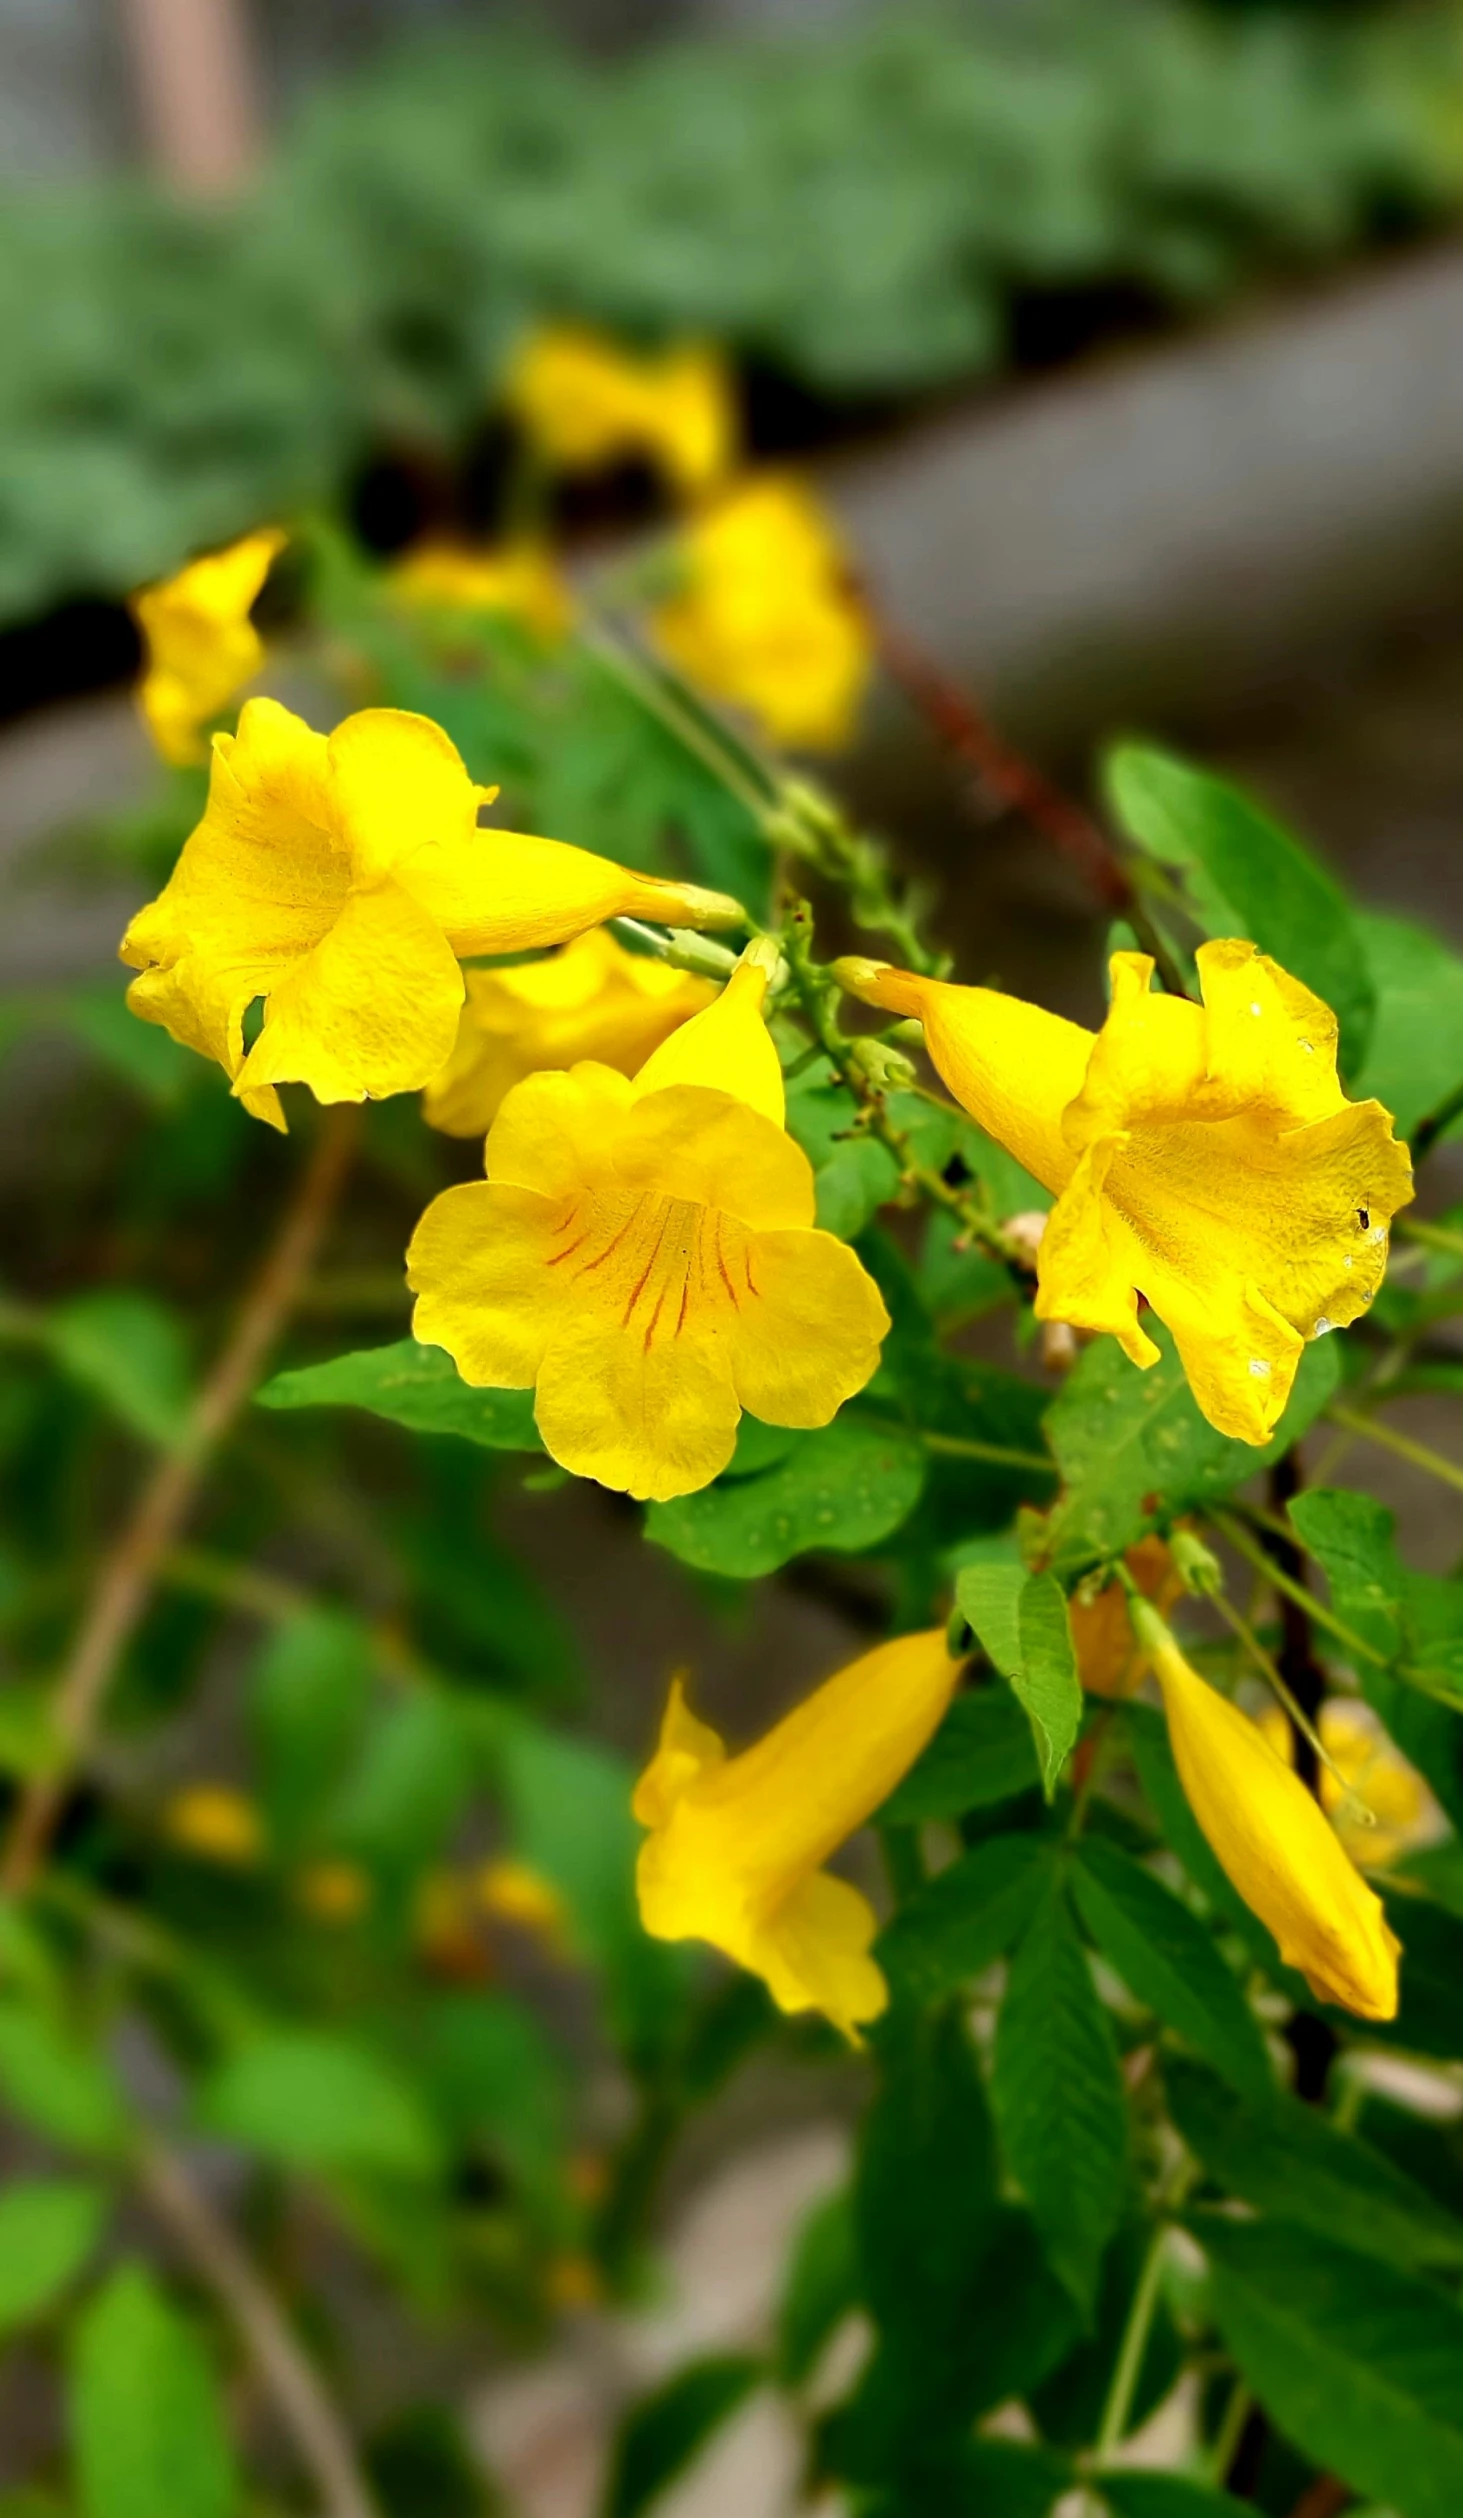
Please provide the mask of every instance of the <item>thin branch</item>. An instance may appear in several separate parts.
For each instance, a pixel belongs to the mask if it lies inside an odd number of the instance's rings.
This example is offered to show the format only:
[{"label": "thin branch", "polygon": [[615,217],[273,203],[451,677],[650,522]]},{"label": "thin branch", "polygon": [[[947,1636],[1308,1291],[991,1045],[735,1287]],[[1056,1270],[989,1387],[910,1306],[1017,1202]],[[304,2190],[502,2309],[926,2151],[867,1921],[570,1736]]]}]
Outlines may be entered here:
[{"label": "thin branch", "polygon": [[1333,1401],[1326,1411],[1326,1419],[1361,1439],[1368,1440],[1457,1491],[1463,1492],[1463,1467],[1426,1445],[1398,1432],[1390,1426]]},{"label": "thin branch", "polygon": [[350,1107],[328,1111],[274,1242],[208,1379],[200,1389],[178,1441],[158,1460],[108,1558],[56,1689],[50,1715],[60,1754],[57,1768],[26,1786],[0,1860],[0,1892],[14,1896],[26,1890],[45,1854],[73,1772],[84,1757],[119,1660],[146,1611],[163,1558],[189,1516],[212,1455],[248,1396],[305,1280],[340,1192],[355,1144],[360,1114]]},{"label": "thin branch", "polygon": [[151,2140],[139,2160],[139,2180],[144,2194],[224,2308],[245,2347],[318,2492],[322,2518],[378,2518],[377,2507],[359,2467],[352,2441],[342,2418],[280,2308],[226,2220],[219,2216],[175,2152]]}]

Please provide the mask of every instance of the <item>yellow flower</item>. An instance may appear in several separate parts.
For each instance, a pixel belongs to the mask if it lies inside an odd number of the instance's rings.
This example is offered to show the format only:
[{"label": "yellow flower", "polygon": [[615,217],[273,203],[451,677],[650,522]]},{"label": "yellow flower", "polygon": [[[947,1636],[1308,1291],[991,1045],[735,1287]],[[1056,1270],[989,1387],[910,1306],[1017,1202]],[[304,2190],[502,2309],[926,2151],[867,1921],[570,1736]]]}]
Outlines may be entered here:
[{"label": "yellow flower", "polygon": [[532,1072],[564,1069],[588,1058],[630,1076],[681,1023],[713,1001],[713,983],[624,950],[607,930],[597,927],[552,959],[507,969],[465,973],[467,993],[451,1058],[426,1089],[422,1111],[430,1124],[446,1133],[467,1137],[485,1134],[509,1089]]},{"label": "yellow flower", "polygon": [[630,457],[647,456],[683,491],[701,491],[725,474],[733,458],[738,432],[727,365],[716,351],[691,344],[658,353],[635,353],[587,327],[563,326],[537,331],[520,346],[504,380],[504,400],[542,455],[562,470],[595,469]]},{"label": "yellow flower", "polygon": [[425,609],[508,615],[522,621],[547,641],[563,636],[572,622],[573,606],[567,585],[549,553],[540,543],[524,539],[493,550],[434,540],[415,545],[389,572],[389,587],[402,600]]},{"label": "yellow flower", "polygon": [[[1074,1597],[1069,1608],[1071,1632],[1081,1686],[1090,1693],[1110,1700],[1134,1694],[1149,1671],[1151,1659],[1134,1637],[1124,1587],[1115,1575],[1090,1603]],[[1183,1585],[1165,1539],[1151,1534],[1126,1551],[1125,1564],[1143,1596],[1164,1610],[1182,1594]]]},{"label": "yellow flower", "polygon": [[140,705],[158,749],[169,762],[186,764],[206,757],[201,730],[258,671],[264,650],[249,616],[273,560],[288,538],[282,531],[267,529],[250,534],[228,548],[187,565],[173,577],[136,594],[131,607],[146,643],[147,661],[139,693]]},{"label": "yellow flower", "polygon": [[487,1180],[446,1190],[423,1215],[406,1258],[419,1340],[446,1347],[470,1384],[536,1389],[536,1421],[547,1451],[564,1467],[641,1498],[670,1498],[706,1486],[731,1459],[741,1409],[778,1425],[820,1427],[872,1376],[889,1319],[876,1288],[849,1247],[814,1227],[814,1179],[807,1158],[785,1133],[782,1069],[761,1013],[770,948],[754,945],[714,1004],[672,1033],[631,1082],[600,1063],[531,1076],[508,1093],[486,1143]]},{"label": "yellow flower", "polygon": [[231,1867],[247,1868],[259,1863],[265,1851],[265,1832],[258,1806],[242,1793],[226,1785],[202,1782],[181,1788],[170,1797],[163,1815],[164,1832],[173,1844],[200,1859]]},{"label": "yellow flower", "polygon": [[1193,1813],[1234,1888],[1275,1937],[1282,1960],[1300,1971],[1318,1998],[1341,2006],[1364,2018],[1384,2020],[1396,2016],[1399,1943],[1386,1921],[1381,1902],[1358,1873],[1317,1802],[1248,1716],[1206,1684],[1186,1661],[1162,1619],[1142,1600],[1130,1604],[1135,1632],[1151,1658],[1162,1692],[1175,1764]]},{"label": "yellow flower", "polygon": [[294,1882],[294,1894],[301,1908],[317,1921],[333,1925],[354,1923],[365,1912],[372,1900],[372,1883],[369,1875],[359,1864],[345,1859],[325,1857],[303,1865]]},{"label": "yellow flower", "polygon": [[559,1891],[544,1874],[524,1861],[500,1857],[484,1865],[476,1876],[476,1895],[483,1910],[496,1920],[507,1922],[540,1938],[557,1956],[569,1956],[572,1940],[567,1909]]},{"label": "yellow flower", "polygon": [[898,1638],[868,1653],[830,1679],[751,1748],[728,1759],[719,1736],[690,1713],[680,1678],[674,1680],[657,1750],[634,1791],[633,1814],[651,1832],[639,1855],[637,1882],[642,1922],[655,1938],[705,1940],[763,1979],[784,2012],[819,2009],[849,2037],[886,2008],[888,1987],[870,1952],[877,1919],[863,1894],[821,1868],[828,1858],[887,1798],[939,1726],[959,1675],[941,1629]]},{"label": "yellow flower", "polygon": [[1136,952],[1113,955],[1111,1011],[1098,1035],[999,992],[935,982],[856,958],[835,966],[845,986],[870,1003],[923,1019],[931,1058],[964,1107],[1058,1197],[1038,1251],[1037,1317],[1113,1334],[1136,1365],[1152,1365],[1159,1352],[1138,1321],[1139,1292],[1171,1329],[1199,1408],[1221,1433],[1264,1444],[1284,1410],[1304,1343],[1364,1312],[1385,1275],[1389,1219],[1412,1195],[1410,1159],[1379,1102],[1348,1103],[1336,1074],[1336,1019],[1315,996],[1247,941],[1206,942],[1197,955],[1204,1004],[1148,991],[1153,963]]},{"label": "yellow flower", "polygon": [[[1330,1698],[1321,1707],[1316,1726],[1331,1767],[1321,1766],[1318,1787],[1321,1801],[1351,1859],[1362,1869],[1388,1869],[1398,1857],[1436,1840],[1447,1826],[1425,1781],[1396,1748],[1368,1706],[1354,1699]],[[1291,1728],[1282,1710],[1272,1703],[1257,1717],[1265,1738],[1287,1762],[1294,1752]]]},{"label": "yellow flower", "polygon": [[827,515],[808,491],[792,479],[768,474],[735,486],[687,527],[681,541],[683,588],[654,615],[653,631],[670,660],[713,698],[746,708],[774,743],[832,751],[851,740],[872,666],[872,645],[865,615],[850,586],[843,548]]},{"label": "yellow flower", "polygon": [[[235,736],[216,736],[208,804],[162,894],[133,919],[119,951],[142,974],[128,990],[131,1009],[223,1066],[247,1109],[283,1129],[277,1083],[300,1080],[323,1102],[356,1101],[424,1087],[451,1054],[465,991],[457,957],[548,947],[622,912],[693,926],[742,916],[726,897],[641,876],[587,852],[548,839],[477,828],[478,807],[491,793],[473,785],[450,739],[427,718],[379,708],[349,716],[327,739],[271,699],[246,704]],[[246,1056],[242,1039],[245,1010],[263,996],[264,1026]]]}]

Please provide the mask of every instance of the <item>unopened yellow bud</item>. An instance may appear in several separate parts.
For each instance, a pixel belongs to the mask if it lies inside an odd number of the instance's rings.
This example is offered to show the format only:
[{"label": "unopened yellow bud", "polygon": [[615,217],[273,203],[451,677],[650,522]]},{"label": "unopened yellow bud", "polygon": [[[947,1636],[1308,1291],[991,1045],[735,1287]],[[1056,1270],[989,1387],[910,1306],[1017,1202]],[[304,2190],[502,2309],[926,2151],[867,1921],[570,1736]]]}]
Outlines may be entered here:
[{"label": "unopened yellow bud", "polygon": [[164,1816],[164,1831],[174,1845],[201,1859],[238,1868],[253,1867],[263,1856],[266,1835],[258,1806],[237,1790],[221,1784],[201,1783],[181,1788],[168,1802]]}]

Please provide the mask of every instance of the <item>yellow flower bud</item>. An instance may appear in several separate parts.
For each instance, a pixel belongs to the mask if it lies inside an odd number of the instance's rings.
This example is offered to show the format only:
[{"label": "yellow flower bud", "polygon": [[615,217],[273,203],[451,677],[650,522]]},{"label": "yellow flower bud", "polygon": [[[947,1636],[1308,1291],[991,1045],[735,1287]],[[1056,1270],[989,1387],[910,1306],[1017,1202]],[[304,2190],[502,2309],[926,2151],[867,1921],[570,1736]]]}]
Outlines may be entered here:
[{"label": "yellow flower bud", "polygon": [[1149,1654],[1161,1688],[1176,1767],[1195,1817],[1236,1890],[1275,1937],[1282,1960],[1299,1970],[1315,1995],[1369,2019],[1390,2020],[1398,2010],[1397,1961],[1401,1946],[1386,1920],[1380,1899],[1359,1874],[1315,1799],[1246,1714],[1206,1684],[1190,1666],[1161,1618],[1146,1602],[1130,1604],[1135,1633]]}]

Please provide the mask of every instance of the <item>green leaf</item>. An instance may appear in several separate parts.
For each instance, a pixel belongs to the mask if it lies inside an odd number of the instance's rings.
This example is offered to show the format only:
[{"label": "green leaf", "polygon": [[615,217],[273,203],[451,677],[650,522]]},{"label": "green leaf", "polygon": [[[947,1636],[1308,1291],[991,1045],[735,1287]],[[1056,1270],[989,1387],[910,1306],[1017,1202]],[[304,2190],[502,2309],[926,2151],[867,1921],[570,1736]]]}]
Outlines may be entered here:
[{"label": "green leaf", "polygon": [[864,2125],[855,2190],[857,2231],[865,2297],[879,2325],[897,2331],[907,2324],[910,2302],[918,2299],[924,2343],[932,2348],[936,2334],[958,2323],[972,2265],[987,2236],[998,2201],[994,2142],[984,2088],[963,2021],[948,2012],[920,2020],[902,2018],[883,2039],[881,2087]]},{"label": "green leaf", "polygon": [[564,2182],[569,2129],[568,2068],[532,2011],[508,1993],[478,1990],[470,1994],[445,1994],[413,2014],[404,2055],[454,2145],[464,2148],[483,2145],[505,2166],[541,2223],[556,2231],[565,2219]]},{"label": "green leaf", "polygon": [[1078,1911],[1090,1934],[1132,1994],[1212,2062],[1240,2090],[1263,2096],[1271,2087],[1272,2073],[1262,2034],[1238,1983],[1216,1948],[1212,1936],[1181,1901],[1150,1872],[1107,1839],[1090,1835],[1079,1843],[1072,1884]]},{"label": "green leaf", "polygon": [[905,1903],[879,1937],[877,1955],[893,1983],[912,2000],[925,2004],[955,1990],[1003,1956],[1025,1930],[1043,1894],[1049,1874],[1050,1848],[1039,1838],[1024,1833],[989,1837],[942,1870],[920,1894]]},{"label": "green leaf", "polygon": [[859,2301],[860,2263],[852,2193],[841,2188],[812,2208],[794,2239],[778,2312],[776,2371],[780,2384],[796,2389],[809,2377],[830,2337]]},{"label": "green leaf", "polygon": [[316,1829],[359,1737],[371,1691],[375,1659],[370,1633],[360,1621],[336,1610],[310,1610],[278,1627],[267,1641],[254,1673],[249,1709],[259,1756],[262,1797],[274,1843],[291,1848],[307,1840]]},{"label": "green leaf", "polygon": [[745,1579],[769,1573],[799,1555],[819,1548],[852,1553],[873,1547],[901,1525],[917,1501],[924,1478],[924,1454],[916,1439],[845,1414],[821,1431],[799,1435],[775,1463],[755,1476],[729,1474],[700,1492],[649,1506],[645,1528],[649,1539],[700,1570]]},{"label": "green leaf", "polygon": [[969,1810],[1004,1801],[1040,1784],[1031,1724],[1021,1707],[1005,1689],[987,1685],[956,1696],[937,1735],[880,1811],[881,1819],[893,1825],[917,1824],[930,1819],[957,1817]]},{"label": "green leaf", "polygon": [[330,1809],[331,1838],[392,1875],[399,1890],[406,1887],[441,1850],[465,1808],[473,1780],[470,1731],[460,1708],[443,1689],[418,1688],[388,1707],[367,1731],[359,1758]]},{"label": "green leaf", "polygon": [[[1402,1563],[1395,1544],[1395,1515],[1366,1494],[1317,1487],[1293,1498],[1289,1514],[1304,1543],[1326,1572],[1336,1612],[1373,1651],[1398,1664],[1405,1678],[1427,1682],[1463,1703],[1463,1583],[1412,1571]],[[1437,1737],[1438,1709],[1409,1718],[1402,1689],[1388,1683],[1362,1655],[1355,1655],[1356,1674],[1382,1719],[1404,1749],[1412,1753],[1404,1731],[1423,1741]]]},{"label": "green leaf", "polygon": [[15,2181],[0,2192],[0,2332],[8,2332],[45,2312],[73,2280],[99,2241],[110,2203],[103,2189],[76,2180]]},{"label": "green leaf", "polygon": [[9,2109],[24,2122],[61,2145],[84,2152],[104,2154],[117,2148],[126,2135],[128,2119],[121,2091],[104,2059],[93,2049],[78,2045],[42,2015],[8,2003],[0,2005],[0,2090]]},{"label": "green leaf", "polygon": [[1207,2219],[1192,2224],[1210,2262],[1212,2313],[1240,2371],[1277,2427],[1304,2455],[1407,2518],[1454,2518],[1463,2501],[1463,2314],[1443,2291],[1310,2234],[1266,2224],[1234,2224]]},{"label": "green leaf", "polygon": [[1325,1001],[1339,1019],[1343,1072],[1356,1074],[1365,1056],[1374,1007],[1371,971],[1353,913],[1340,887],[1302,845],[1236,788],[1153,747],[1124,743],[1108,754],[1104,774],[1114,810],[1130,836],[1162,863],[1184,875],[1195,919],[1210,935],[1247,936]]},{"label": "green leaf", "polygon": [[455,1435],[489,1449],[542,1451],[533,1416],[533,1392],[474,1388],[462,1380],[449,1354],[409,1338],[381,1348],[366,1350],[276,1375],[255,1394],[257,1404],[282,1409],[321,1406],[354,1406],[426,1433]]},{"label": "green leaf", "polygon": [[1245,2512],[1253,2512],[1253,2502],[1240,2502],[1225,2491],[1178,2476],[1136,2471],[1103,2474],[1100,2480],[1101,2497],[1115,2518],[1245,2518]]},{"label": "green leaf", "polygon": [[45,1333],[49,1348],[68,1375],[103,1401],[131,1430],[157,1446],[167,1446],[179,1436],[186,1418],[191,1381],[185,1337],[174,1314],[152,1296],[140,1292],[107,1289],[80,1295],[55,1308],[46,1318]]},{"label": "green leaf", "polygon": [[1081,1725],[1083,1699],[1077,1672],[1066,1601],[1060,1586],[1051,1575],[1027,1575],[1023,1567],[993,1562],[967,1564],[956,1576],[956,1601],[991,1661],[1009,1683],[1029,1716],[1046,1797],[1050,1800]]},{"label": "green leaf", "polygon": [[1376,993],[1376,1014],[1365,1061],[1353,1085],[1358,1098],[1375,1097],[1392,1113],[1399,1134],[1410,1135],[1425,1116],[1442,1105],[1463,1079],[1463,960],[1435,935],[1402,919],[1365,912],[1357,921]]},{"label": "green leaf", "polygon": [[285,2166],[304,2171],[360,2170],[417,2180],[433,2177],[439,2162],[438,2144],[414,2091],[379,2056],[343,2037],[321,2032],[283,2030],[253,2040],[224,2061],[204,2086],[199,2110],[209,2129]]},{"label": "green leaf", "polygon": [[1463,2265],[1463,2225],[1367,2142],[1333,2124],[1324,2114],[1276,2088],[1257,2104],[1248,2104],[1201,2069],[1172,2058],[1166,2068],[1165,2082],[1175,2123],[1188,2148],[1222,2187],[1269,2217],[1412,2271]]},{"label": "green leaf", "polygon": [[69,2377],[68,2405],[82,2518],[216,2518],[235,2518],[240,2491],[215,2378],[196,2328],[169,2303],[146,2268],[129,2262],[119,2267],[82,2314],[75,2330]]},{"label": "green leaf", "polygon": [[1128,2118],[1109,2019],[1094,1989],[1087,1959],[1058,1880],[1053,1880],[1012,1960],[1006,1995],[997,2022],[993,2094],[1005,2157],[1030,2206],[1051,2264],[1084,2312],[1093,2303],[1103,2252],[1121,2217],[1127,2178]]},{"label": "green leaf", "polygon": [[1260,1449],[1224,1437],[1205,1421],[1193,1400],[1170,1333],[1150,1316],[1144,1323],[1161,1350],[1160,1361],[1145,1371],[1131,1364],[1111,1339],[1098,1339],[1085,1349],[1045,1416],[1047,1435],[1062,1472],[1064,1489],[1048,1525],[1047,1550],[1058,1571],[1117,1555],[1155,1524],[1227,1495],[1283,1454],[1325,1408],[1340,1378],[1340,1356],[1335,1338],[1312,1342],[1302,1355],[1290,1401],[1272,1443]]},{"label": "green leaf", "polygon": [[724,2355],[693,2362],[632,2408],[616,2442],[603,2504],[603,2518],[638,2518],[691,2463],[713,2433],[738,2409],[765,2376],[761,2363],[748,2355]]}]

